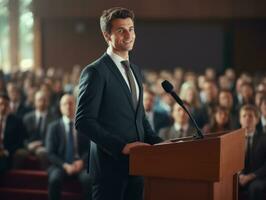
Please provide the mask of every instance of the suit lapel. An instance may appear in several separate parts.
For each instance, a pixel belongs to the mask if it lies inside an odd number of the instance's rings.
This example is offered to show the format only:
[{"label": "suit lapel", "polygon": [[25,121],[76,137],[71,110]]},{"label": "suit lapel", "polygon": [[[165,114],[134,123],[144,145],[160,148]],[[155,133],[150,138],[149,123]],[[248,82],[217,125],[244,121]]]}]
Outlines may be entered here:
[{"label": "suit lapel", "polygon": [[115,76],[121,84],[120,84],[127,97],[129,102],[130,102],[131,106],[134,112],[134,109],[131,93],[122,75],[117,67],[111,58],[105,53],[103,57],[105,63]]}]

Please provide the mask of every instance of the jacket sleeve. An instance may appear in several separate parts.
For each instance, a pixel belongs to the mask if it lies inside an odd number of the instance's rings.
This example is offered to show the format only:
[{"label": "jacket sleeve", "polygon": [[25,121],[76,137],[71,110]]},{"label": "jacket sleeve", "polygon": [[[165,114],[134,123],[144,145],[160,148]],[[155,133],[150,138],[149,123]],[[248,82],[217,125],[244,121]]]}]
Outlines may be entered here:
[{"label": "jacket sleeve", "polygon": [[105,83],[104,79],[100,73],[93,67],[87,67],[82,73],[80,78],[78,99],[76,115],[75,124],[76,128],[78,132],[84,134],[89,137],[89,139],[96,143],[101,149],[107,153],[115,158],[119,158],[122,154],[122,150],[126,143],[120,138],[104,129],[101,125],[99,121],[99,112],[101,108],[101,99],[103,98],[104,92]]},{"label": "jacket sleeve", "polygon": [[46,145],[48,156],[48,158],[52,164],[58,166],[56,167],[62,168],[64,163],[64,160],[60,157],[57,154],[58,145],[59,145],[57,141],[58,141],[57,135],[56,132],[57,132],[56,125],[53,123],[49,125],[48,128],[46,139]]}]

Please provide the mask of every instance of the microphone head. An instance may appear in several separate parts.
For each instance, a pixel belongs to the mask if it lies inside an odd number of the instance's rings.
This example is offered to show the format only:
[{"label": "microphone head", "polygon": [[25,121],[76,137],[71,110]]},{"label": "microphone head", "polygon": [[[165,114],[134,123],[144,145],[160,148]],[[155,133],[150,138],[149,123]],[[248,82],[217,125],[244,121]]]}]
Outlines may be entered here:
[{"label": "microphone head", "polygon": [[169,81],[165,80],[161,83],[161,84],[164,90],[168,93],[172,92],[173,88],[173,86]]}]

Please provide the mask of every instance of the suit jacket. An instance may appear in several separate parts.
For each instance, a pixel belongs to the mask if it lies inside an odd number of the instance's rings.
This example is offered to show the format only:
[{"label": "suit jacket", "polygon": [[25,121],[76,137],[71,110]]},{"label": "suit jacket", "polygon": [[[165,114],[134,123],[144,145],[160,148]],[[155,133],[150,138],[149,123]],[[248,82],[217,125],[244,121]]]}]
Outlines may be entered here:
[{"label": "suit jacket", "polygon": [[162,141],[159,137],[155,136],[145,115],[143,104],[143,97],[142,78],[140,70],[135,65],[131,64],[131,68],[138,83],[140,93],[138,104],[136,110],[134,109],[130,91],[122,75],[111,58],[105,53],[102,57],[85,68],[82,72],[80,77],[78,103],[76,114],[76,127],[79,133],[87,135],[92,142],[90,154],[90,167],[89,172],[93,178],[101,178],[111,176],[128,176],[128,156],[122,155],[122,150],[126,144],[131,142],[140,141],[152,144],[157,143]]},{"label": "suit jacket", "polygon": [[250,173],[255,173],[257,178],[264,178],[265,180],[266,174],[266,136],[256,131],[256,132],[253,137],[253,142],[251,150],[251,160],[249,164],[247,162],[247,155],[245,158],[245,167],[243,171],[243,173],[247,174]]},{"label": "suit jacket", "polygon": [[[167,128],[162,129],[159,133],[159,136],[165,140],[173,139],[178,138],[192,136],[196,133],[196,129],[193,127],[189,125],[189,126],[186,132],[185,133],[181,133],[181,132],[176,130],[173,124],[172,126],[171,126]],[[184,136],[181,134],[185,134]]]},{"label": "suit jacket", "polygon": [[166,114],[158,112],[155,111],[154,114],[153,122],[154,124],[154,130],[157,135],[159,134],[160,129],[164,128],[171,125],[172,121],[171,117]]},{"label": "suit jacket", "polygon": [[9,154],[12,156],[18,148],[22,148],[23,146],[23,141],[26,135],[26,131],[24,126],[22,122],[19,118],[12,114],[9,114],[6,119],[6,122],[4,130],[4,141],[3,139],[4,147],[7,151],[8,149]]},{"label": "suit jacket", "polygon": [[27,137],[27,143],[34,141],[39,140],[43,142],[43,144],[45,143],[45,139],[48,125],[50,123],[54,120],[54,118],[48,111],[46,118],[44,126],[44,130],[40,133],[36,132],[39,131],[36,129],[38,129],[36,121],[35,110],[33,110],[25,115],[23,119],[23,122],[26,128],[28,136]]},{"label": "suit jacket", "polygon": [[[47,135],[46,140],[46,146],[48,154],[48,157],[53,167],[63,168],[62,167],[63,163],[65,163],[66,147],[66,136],[65,127],[62,118],[59,119],[51,123],[48,127]],[[90,142],[88,138],[84,135],[81,134],[77,134],[77,150],[80,157],[84,162],[85,164],[87,163],[88,151]]]}]

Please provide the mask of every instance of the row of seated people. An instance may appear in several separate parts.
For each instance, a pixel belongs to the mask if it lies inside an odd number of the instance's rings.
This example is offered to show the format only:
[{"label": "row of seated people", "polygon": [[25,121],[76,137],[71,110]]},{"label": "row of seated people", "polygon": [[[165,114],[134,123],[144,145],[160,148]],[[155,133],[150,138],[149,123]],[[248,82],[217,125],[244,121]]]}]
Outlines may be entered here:
[{"label": "row of seated people", "polygon": [[[184,80],[179,92],[181,98],[187,102],[190,109],[196,120],[205,133],[210,132],[224,131],[241,127],[238,114],[241,107],[245,104],[254,104],[260,111],[261,117],[257,126],[258,132],[263,132],[266,118],[265,103],[261,103],[266,90],[262,90],[256,91],[256,96],[250,83],[243,78],[236,81],[236,90],[226,89],[220,85],[217,89],[217,83],[210,77],[203,83],[202,87],[196,87],[194,82],[190,80]],[[59,139],[53,137],[50,141],[51,135],[52,125],[58,116],[57,111],[58,103],[61,96],[60,93],[55,98],[58,102],[54,101],[48,103],[51,96],[46,93],[47,88],[34,94],[34,104],[27,108],[22,109],[18,102],[20,98],[19,96],[20,92],[14,83],[11,82],[7,84],[7,90],[9,99],[10,111],[23,121],[22,126],[26,127],[25,136],[22,143],[23,149],[19,148],[19,151],[10,149],[9,154],[14,155],[13,164],[14,168],[19,168],[24,159],[29,155],[35,155],[41,162],[43,169],[47,169],[48,161],[49,159],[53,166],[54,162],[57,166],[62,167],[62,162],[58,159],[53,159],[48,142]],[[173,106],[173,101],[167,94],[160,92],[160,88],[151,89],[156,83],[151,84],[146,76],[147,81],[144,86],[145,90],[144,95],[144,106],[146,111],[147,117],[156,133],[167,140],[173,137],[183,137],[193,133],[189,125],[183,126],[177,124],[178,120],[187,122],[188,120],[186,115],[178,105]],[[70,146],[65,143],[57,144],[53,143],[57,146],[53,149],[62,148],[56,152],[66,156],[64,152],[64,146]],[[51,192],[55,187],[57,192],[61,181],[55,180],[56,186],[49,188]],[[63,168],[66,175],[69,168],[63,161]],[[28,92],[24,105],[31,99]],[[15,137],[18,141],[23,134]],[[23,128],[15,128],[18,130],[22,133]],[[158,82],[161,82],[161,78],[158,78]],[[181,131],[178,133],[174,132],[177,130]],[[88,148],[88,144],[83,148]],[[47,158],[47,150],[48,151],[48,160]],[[49,195],[51,197],[57,195]],[[53,134],[54,137],[58,134]],[[8,154],[4,152],[3,155]]]},{"label": "row of seated people", "polygon": [[[251,200],[261,200],[265,198],[266,190],[266,182],[265,178],[266,172],[266,100],[266,94],[260,99],[259,108],[252,104],[245,104],[240,107],[239,114],[230,113],[230,111],[225,107],[218,104],[214,107],[213,112],[210,116],[211,116],[212,121],[203,127],[203,133],[225,132],[238,128],[245,128],[246,134],[246,142],[245,165],[244,169],[239,174],[239,191],[242,193],[247,193],[248,198]],[[191,136],[197,132],[194,126],[190,121],[189,117],[180,105],[174,104],[171,110],[171,119],[165,114],[159,113],[151,109],[154,105],[155,101],[155,96],[153,92],[147,89],[144,91],[144,106],[146,110],[147,116],[154,129],[158,129],[158,135],[165,140],[166,140]],[[191,111],[190,105],[187,102],[183,102],[187,109]],[[194,113],[196,117],[200,116],[201,112],[199,113]],[[220,91],[223,93],[229,93],[226,91]]]},{"label": "row of seated people", "polygon": [[81,184],[83,191],[83,195],[84,199],[91,199],[91,181],[87,171],[88,155],[90,144],[89,139],[83,135],[76,132],[73,123],[75,111],[75,96],[68,94],[63,95],[60,101],[60,110],[62,114],[62,117],[55,119],[47,112],[47,97],[41,90],[35,94],[35,109],[24,116],[23,120],[10,112],[9,107],[9,97],[3,93],[0,94],[0,128],[1,138],[0,142],[1,148],[0,163],[1,173],[12,167],[15,168],[21,168],[29,156],[36,156],[40,163],[42,169],[47,169],[48,173],[48,193],[49,199],[57,200],[60,199],[61,193],[61,189],[64,179],[77,179]]}]

